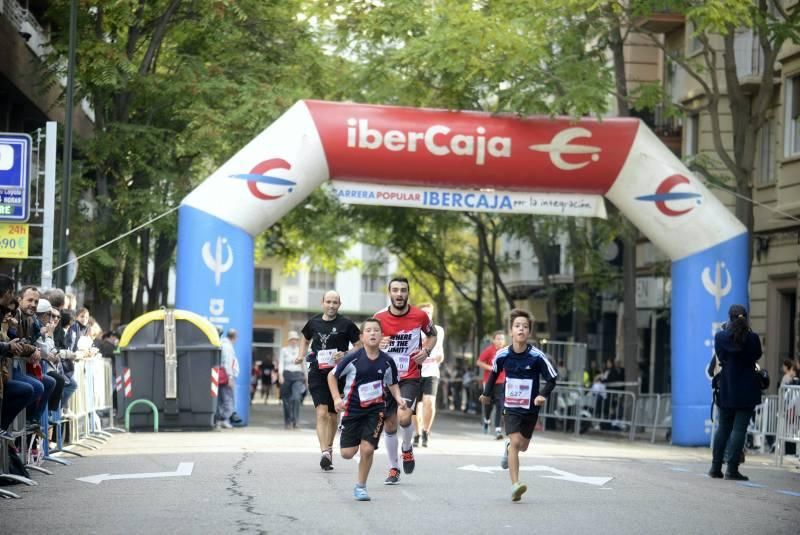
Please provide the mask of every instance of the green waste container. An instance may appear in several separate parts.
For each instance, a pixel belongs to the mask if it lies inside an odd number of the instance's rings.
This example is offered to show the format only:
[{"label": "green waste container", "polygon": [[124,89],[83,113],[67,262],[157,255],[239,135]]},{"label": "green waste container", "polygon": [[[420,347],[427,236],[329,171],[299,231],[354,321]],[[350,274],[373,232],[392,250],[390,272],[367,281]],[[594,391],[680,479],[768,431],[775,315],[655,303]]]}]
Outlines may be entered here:
[{"label": "green waste container", "polygon": [[[127,404],[139,399],[148,399],[158,408],[160,428],[192,428],[213,427],[217,403],[216,371],[220,364],[221,352],[217,329],[203,317],[189,311],[175,309],[149,312],[133,320],[122,333],[118,352],[115,356],[115,372],[122,380],[117,394],[119,414],[124,414]],[[142,403],[132,408],[130,418],[131,428],[153,428],[153,417],[150,409]]]}]

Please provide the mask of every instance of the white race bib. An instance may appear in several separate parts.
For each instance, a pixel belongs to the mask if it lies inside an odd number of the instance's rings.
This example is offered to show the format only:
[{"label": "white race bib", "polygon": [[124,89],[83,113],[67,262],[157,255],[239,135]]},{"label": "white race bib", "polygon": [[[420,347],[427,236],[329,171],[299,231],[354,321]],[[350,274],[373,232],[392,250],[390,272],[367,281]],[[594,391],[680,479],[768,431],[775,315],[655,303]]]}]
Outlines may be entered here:
[{"label": "white race bib", "polygon": [[514,408],[521,408],[530,409],[532,390],[533,379],[513,379],[507,377],[505,385],[505,407]]},{"label": "white race bib", "polygon": [[383,402],[383,396],[384,390],[382,381],[378,380],[369,383],[363,384],[358,387],[360,403],[360,407],[367,407],[374,404]]},{"label": "white race bib", "polygon": [[402,376],[407,373],[409,368],[410,358],[408,355],[398,354],[393,354],[392,356],[396,364],[398,371],[398,375]]},{"label": "white race bib", "polygon": [[329,369],[335,366],[334,358],[333,358],[337,351],[336,349],[328,349],[326,350],[319,350],[317,353],[317,361],[319,369]]}]

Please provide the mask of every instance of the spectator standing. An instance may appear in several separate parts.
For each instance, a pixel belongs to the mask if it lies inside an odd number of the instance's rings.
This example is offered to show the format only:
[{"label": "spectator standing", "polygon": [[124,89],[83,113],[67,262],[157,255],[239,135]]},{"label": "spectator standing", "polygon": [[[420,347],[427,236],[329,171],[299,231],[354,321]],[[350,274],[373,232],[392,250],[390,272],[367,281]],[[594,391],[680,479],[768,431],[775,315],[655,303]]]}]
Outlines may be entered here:
[{"label": "spectator standing", "polygon": [[[747,431],[748,424],[753,415],[755,406],[761,402],[761,388],[754,368],[762,353],[760,338],[750,330],[746,308],[741,305],[732,305],[728,312],[729,320],[724,329],[715,335],[714,347],[716,356],[721,366],[719,374],[719,395],[716,401],[719,409],[719,425],[713,441],[713,457],[709,476],[713,478],[722,478],[746,482],[749,478],[741,474],[738,469]],[[723,460],[727,463],[727,469],[723,476],[722,468]],[[722,459],[727,449],[728,459]]]},{"label": "spectator standing", "polygon": [[285,429],[296,429],[298,424],[301,402],[305,389],[306,380],[303,364],[295,362],[299,354],[299,334],[295,331],[289,331],[287,345],[281,349],[278,370],[278,379],[283,404]]},{"label": "spectator standing", "polygon": [[233,426],[230,419],[235,409],[235,395],[234,386],[239,372],[239,368],[234,348],[234,344],[238,337],[238,332],[234,329],[229,329],[226,335],[221,341],[221,362],[220,366],[224,371],[227,379],[224,383],[220,382],[218,386],[218,401],[216,419],[218,426],[225,428],[232,428]]},{"label": "spectator standing", "polygon": [[790,385],[794,383],[796,376],[794,366],[794,362],[789,359],[784,359],[782,366],[783,375],[777,389],[784,385]]},{"label": "spectator standing", "polygon": [[273,382],[273,376],[275,372],[275,368],[272,357],[268,357],[261,363],[261,393],[265,404],[267,404],[270,395]]}]

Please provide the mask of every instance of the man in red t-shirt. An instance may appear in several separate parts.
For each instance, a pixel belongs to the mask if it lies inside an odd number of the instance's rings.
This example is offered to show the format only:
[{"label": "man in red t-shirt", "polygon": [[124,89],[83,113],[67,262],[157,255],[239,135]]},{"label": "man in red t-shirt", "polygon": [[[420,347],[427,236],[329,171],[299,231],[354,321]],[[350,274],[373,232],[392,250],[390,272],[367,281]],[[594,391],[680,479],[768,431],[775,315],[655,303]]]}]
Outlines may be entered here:
[{"label": "man in red t-shirt", "polygon": [[[415,463],[412,446],[413,427],[412,421],[421,387],[421,365],[431,354],[437,340],[437,332],[427,314],[419,308],[409,305],[409,283],[407,278],[395,277],[388,283],[390,305],[373,316],[381,321],[383,336],[380,348],[395,360],[398,372],[401,395],[407,406],[398,408],[393,398],[388,395],[384,430],[386,438],[385,443],[390,465],[389,475],[384,482],[388,485],[397,484],[399,480],[398,445],[397,428],[399,423],[402,441],[403,472],[409,474],[413,472]],[[422,343],[422,333],[427,337]]]},{"label": "man in red t-shirt", "polygon": [[[493,404],[482,405],[483,421],[483,430],[485,434],[488,433],[493,406],[495,409],[494,419],[496,439],[501,440],[503,437],[501,426],[501,420],[503,408],[504,391],[505,383],[505,372],[501,370],[494,387],[492,397]],[[505,333],[502,331],[496,331],[493,335],[492,344],[486,347],[480,355],[477,363],[478,367],[484,370],[482,382],[482,386],[486,384],[491,371],[495,355],[498,351],[506,345]]]}]

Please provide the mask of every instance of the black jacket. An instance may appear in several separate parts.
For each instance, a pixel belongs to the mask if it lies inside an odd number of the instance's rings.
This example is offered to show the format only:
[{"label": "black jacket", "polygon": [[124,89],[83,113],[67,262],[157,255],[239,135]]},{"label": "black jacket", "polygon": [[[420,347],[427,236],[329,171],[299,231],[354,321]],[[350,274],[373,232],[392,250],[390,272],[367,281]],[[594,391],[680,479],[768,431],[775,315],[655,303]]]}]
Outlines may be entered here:
[{"label": "black jacket", "polygon": [[718,404],[721,408],[744,409],[752,409],[761,402],[761,392],[758,378],[755,372],[755,364],[763,354],[759,337],[751,331],[747,333],[744,343],[740,345],[733,341],[731,330],[724,330],[717,333],[715,337],[715,352],[720,361],[722,368],[719,379],[719,399]]}]

